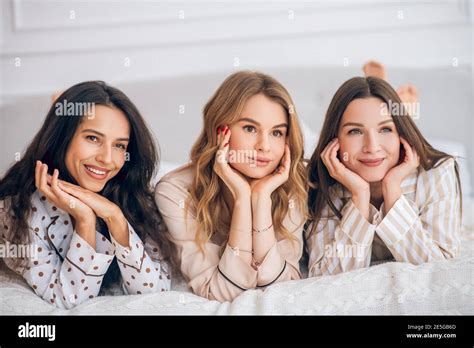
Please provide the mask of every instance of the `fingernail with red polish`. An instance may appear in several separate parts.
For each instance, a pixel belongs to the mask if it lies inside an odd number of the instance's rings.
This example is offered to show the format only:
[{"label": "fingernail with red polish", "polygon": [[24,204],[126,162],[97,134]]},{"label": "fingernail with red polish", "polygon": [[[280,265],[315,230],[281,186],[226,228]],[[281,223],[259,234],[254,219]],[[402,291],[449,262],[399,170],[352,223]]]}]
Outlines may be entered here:
[{"label": "fingernail with red polish", "polygon": [[227,147],[229,144],[229,143],[227,143],[223,145],[225,146],[223,147]]},{"label": "fingernail with red polish", "polygon": [[227,135],[227,133],[228,133],[230,129],[227,127],[226,126],[225,134],[223,135]]}]

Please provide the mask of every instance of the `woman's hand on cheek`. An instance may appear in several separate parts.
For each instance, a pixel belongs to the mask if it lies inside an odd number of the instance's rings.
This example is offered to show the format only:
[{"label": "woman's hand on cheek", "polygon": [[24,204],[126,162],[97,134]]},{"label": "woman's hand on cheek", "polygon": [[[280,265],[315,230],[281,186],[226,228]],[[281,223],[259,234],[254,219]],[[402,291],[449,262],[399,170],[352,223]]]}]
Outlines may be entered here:
[{"label": "woman's hand on cheek", "polygon": [[334,138],[325,148],[322,152],[320,156],[329,173],[329,175],[345,187],[355,196],[370,196],[370,185],[361,177],[346,167],[338,158],[338,151],[340,147],[338,138]]},{"label": "woman's hand on cheek", "polygon": [[39,161],[37,161],[35,169],[35,184],[40,193],[46,197],[50,203],[61,209],[69,214],[77,221],[95,226],[96,215],[95,215],[93,210],[86,204],[62,189],[60,186],[58,178],[59,174],[57,169],[54,170],[53,176],[48,175],[48,166]]},{"label": "woman's hand on cheek", "polygon": [[282,185],[287,181],[289,177],[289,173],[291,165],[291,156],[289,146],[288,144],[285,144],[285,150],[279,166],[275,172],[260,179],[252,180],[250,184],[253,198],[256,195],[265,195],[270,196],[276,189]]},{"label": "woman's hand on cheek", "polygon": [[241,199],[246,199],[250,198],[250,187],[245,177],[233,169],[229,164],[227,160],[229,149],[229,144],[231,133],[230,129],[226,126],[222,130],[219,126],[218,133],[218,145],[219,147],[216,153],[213,169],[214,171],[226,185],[230,191],[234,199],[234,200]]},{"label": "woman's hand on cheek", "polygon": [[390,169],[385,176],[383,180],[384,187],[398,186],[399,187],[408,174],[418,167],[420,162],[419,156],[416,152],[404,138],[400,137],[400,141],[405,151],[405,155],[400,164]]}]

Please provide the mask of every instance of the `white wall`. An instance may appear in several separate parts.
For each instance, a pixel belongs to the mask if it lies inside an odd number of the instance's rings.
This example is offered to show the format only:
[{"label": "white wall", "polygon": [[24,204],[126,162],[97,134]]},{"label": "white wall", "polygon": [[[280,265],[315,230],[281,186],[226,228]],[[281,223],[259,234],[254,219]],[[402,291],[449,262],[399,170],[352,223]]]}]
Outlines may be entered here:
[{"label": "white wall", "polygon": [[184,1],[177,4],[171,1],[107,1],[3,0],[1,25],[3,45],[0,56],[2,80],[1,100],[20,94],[38,94],[65,87],[82,80],[99,78],[112,82],[157,78],[166,76],[201,73],[232,68],[237,58],[241,68],[279,66],[343,66],[344,62],[357,66],[369,58],[380,59],[390,67],[450,67],[455,58],[460,66],[471,65],[470,33],[471,27],[469,4],[467,0],[447,1],[276,1]]}]

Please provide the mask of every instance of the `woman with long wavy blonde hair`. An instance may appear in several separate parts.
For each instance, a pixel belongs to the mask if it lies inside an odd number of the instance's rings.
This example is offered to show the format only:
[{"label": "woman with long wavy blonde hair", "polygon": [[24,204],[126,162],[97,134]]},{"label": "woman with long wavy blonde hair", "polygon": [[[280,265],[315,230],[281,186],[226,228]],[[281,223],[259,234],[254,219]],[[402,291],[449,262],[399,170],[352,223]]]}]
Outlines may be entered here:
[{"label": "woman with long wavy blonde hair", "polygon": [[300,278],[299,263],[303,247],[302,229],[307,216],[307,186],[305,178],[303,139],[291,97],[285,88],[272,77],[258,72],[243,71],[232,74],[225,80],[205,106],[203,112],[203,129],[191,151],[191,163],[175,170],[160,180],[154,192],[157,204],[177,248],[182,273],[195,293],[206,298],[222,301],[231,300],[247,289],[263,288],[273,283]]}]

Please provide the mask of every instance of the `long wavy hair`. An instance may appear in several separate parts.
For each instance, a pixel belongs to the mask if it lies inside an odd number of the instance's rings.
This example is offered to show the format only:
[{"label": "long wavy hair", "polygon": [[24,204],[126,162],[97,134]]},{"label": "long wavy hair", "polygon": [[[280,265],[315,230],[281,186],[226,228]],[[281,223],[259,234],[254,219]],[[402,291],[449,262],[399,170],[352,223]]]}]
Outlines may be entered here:
[{"label": "long wavy hair", "polygon": [[[388,110],[389,105],[400,105],[400,115],[395,117],[391,115],[399,135],[406,139],[412,146],[420,157],[420,165],[425,171],[438,166],[448,159],[454,157],[432,147],[421,133],[409,113],[407,108],[403,107],[402,101],[394,89],[384,80],[374,77],[354,77],[345,82],[336,92],[328,108],[322,128],[318,144],[311,157],[308,167],[309,186],[308,203],[310,217],[306,226],[313,222],[313,229],[306,236],[312,235],[321,217],[323,209],[327,205],[340,220],[342,216],[341,212],[335,205],[330,196],[330,187],[338,182],[330,176],[321,158],[321,154],[330,141],[337,136],[343,114],[350,102],[356,99],[374,97],[378,98],[386,104]],[[462,198],[458,165],[455,160],[455,168],[458,189],[460,193],[460,213],[462,213]]]},{"label": "long wavy hair", "polygon": [[249,71],[241,71],[228,76],[204,107],[203,112],[203,128],[191,151],[191,161],[194,166],[194,177],[190,192],[190,197],[187,203],[195,206],[198,231],[196,238],[197,243],[201,248],[203,243],[209,240],[219,231],[228,231],[230,226],[231,212],[225,203],[223,195],[225,184],[213,170],[215,158],[218,147],[216,130],[220,127],[232,124],[237,121],[248,99],[254,95],[261,94],[282,106],[286,113],[289,125],[288,132],[288,142],[291,154],[291,166],[288,180],[271,194],[272,201],[273,223],[276,231],[293,241],[294,237],[283,225],[283,221],[289,210],[293,205],[302,212],[305,218],[307,217],[307,190],[305,166],[303,161],[304,151],[303,139],[293,102],[287,90],[275,79],[262,73]]},{"label": "long wavy hair", "polygon": [[[171,264],[171,270],[176,270],[177,256],[152,195],[151,181],[156,172],[159,161],[159,148],[138,109],[123,92],[100,81],[90,81],[74,85],[62,93],[51,107],[42,126],[29,145],[20,161],[11,166],[0,182],[0,200],[9,198],[12,222],[12,230],[9,234],[10,242],[16,244],[30,243],[28,223],[31,209],[31,196],[35,191],[35,164],[38,159],[47,164],[50,172],[56,167],[59,171],[61,180],[77,184],[65,166],[65,157],[70,143],[83,117],[57,117],[55,103],[89,103],[117,108],[125,114],[131,129],[130,140],[127,150],[129,158],[116,176],[107,182],[100,194],[119,206],[126,217],[142,240],[148,236],[158,244],[163,258]],[[106,227],[105,223],[97,219],[102,228]]]}]

